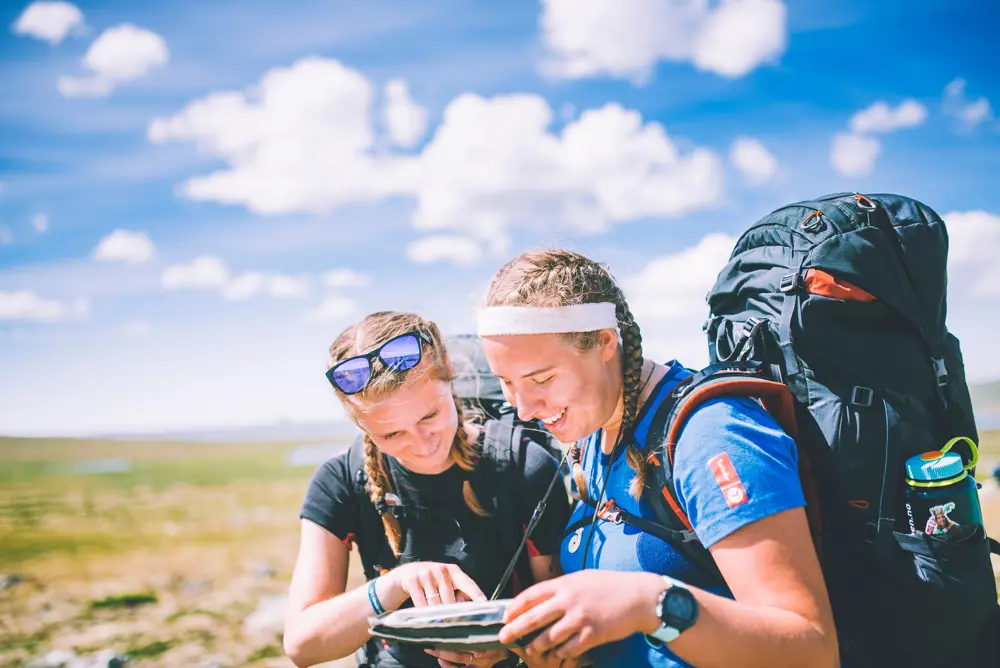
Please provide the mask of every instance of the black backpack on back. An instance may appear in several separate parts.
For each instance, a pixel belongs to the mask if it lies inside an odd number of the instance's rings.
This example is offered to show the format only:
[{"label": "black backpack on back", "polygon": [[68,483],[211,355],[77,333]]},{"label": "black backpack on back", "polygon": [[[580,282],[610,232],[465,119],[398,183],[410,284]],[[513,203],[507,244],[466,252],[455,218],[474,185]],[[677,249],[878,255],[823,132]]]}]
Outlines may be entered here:
[{"label": "black backpack on back", "polygon": [[978,440],[959,342],[945,327],[948,237],[943,220],[927,206],[905,196],[842,193],[781,207],[743,232],[708,297],[710,314],[705,324],[711,365],[679,385],[654,417],[648,442],[663,444],[651,449],[647,496],[657,514],[660,533],[695,561],[714,565],[677,503],[672,474],[673,451],[687,415],[701,402],[720,395],[757,398],[797,443],[810,524],[834,608],[843,665],[852,668],[896,665],[922,667],[1000,665],[1000,611],[990,553],[1000,549],[980,525],[939,535],[910,532],[904,502],[906,458],[939,449],[955,436]]}]

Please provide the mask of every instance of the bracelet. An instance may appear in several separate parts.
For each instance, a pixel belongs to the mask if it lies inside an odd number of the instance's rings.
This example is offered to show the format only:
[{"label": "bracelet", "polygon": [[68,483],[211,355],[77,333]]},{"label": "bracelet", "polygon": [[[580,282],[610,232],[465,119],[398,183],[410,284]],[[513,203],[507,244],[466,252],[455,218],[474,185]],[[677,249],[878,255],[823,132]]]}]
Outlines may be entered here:
[{"label": "bracelet", "polygon": [[376,583],[378,579],[377,577],[369,582],[368,589],[368,597],[370,604],[376,615],[382,615],[385,611],[381,603],[378,598],[376,590]]}]

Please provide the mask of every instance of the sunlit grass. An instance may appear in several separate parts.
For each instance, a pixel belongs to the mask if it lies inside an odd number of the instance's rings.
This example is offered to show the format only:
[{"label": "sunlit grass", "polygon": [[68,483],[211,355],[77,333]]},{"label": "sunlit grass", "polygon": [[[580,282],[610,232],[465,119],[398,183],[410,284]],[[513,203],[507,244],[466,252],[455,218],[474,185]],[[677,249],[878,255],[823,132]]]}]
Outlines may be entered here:
[{"label": "sunlit grass", "polygon": [[[6,592],[0,588],[0,668],[24,665],[27,659],[57,648],[86,653],[110,647],[134,663],[149,666],[200,665],[209,657],[219,657],[225,665],[292,666],[281,654],[280,636],[246,637],[243,623],[262,597],[286,592],[298,547],[299,507],[314,466],[289,467],[288,457],[300,443],[208,444],[12,439],[0,439],[0,574],[17,573],[24,581]],[[977,477],[984,482],[983,511],[993,535],[1000,535],[1000,493],[987,479],[1000,459],[1000,431],[981,434],[981,464]],[[73,466],[108,459],[110,473],[71,474]],[[353,552],[349,588],[361,584],[360,566]],[[258,563],[266,563],[268,575],[253,574]],[[354,659],[347,658],[332,665],[351,666]]]}]

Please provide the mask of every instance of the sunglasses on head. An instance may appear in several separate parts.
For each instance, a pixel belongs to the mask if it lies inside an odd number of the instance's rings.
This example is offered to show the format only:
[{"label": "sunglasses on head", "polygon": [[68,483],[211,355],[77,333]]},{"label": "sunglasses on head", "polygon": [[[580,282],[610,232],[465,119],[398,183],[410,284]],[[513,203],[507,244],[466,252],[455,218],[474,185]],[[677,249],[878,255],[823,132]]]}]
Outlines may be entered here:
[{"label": "sunglasses on head", "polygon": [[413,368],[420,363],[422,356],[422,341],[432,345],[431,339],[422,331],[413,331],[394,337],[371,352],[349,358],[338,363],[326,372],[326,377],[335,388],[344,394],[351,395],[358,393],[368,385],[372,377],[372,362],[377,356],[388,369],[397,372],[403,372]]}]

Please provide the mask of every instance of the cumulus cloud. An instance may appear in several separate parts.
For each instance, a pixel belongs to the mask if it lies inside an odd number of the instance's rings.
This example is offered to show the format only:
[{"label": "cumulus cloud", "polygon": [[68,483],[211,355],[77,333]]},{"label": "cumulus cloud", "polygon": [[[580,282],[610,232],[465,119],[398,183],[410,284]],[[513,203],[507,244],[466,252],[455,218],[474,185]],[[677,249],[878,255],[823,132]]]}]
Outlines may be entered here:
[{"label": "cumulus cloud", "polygon": [[83,66],[93,73],[85,77],[61,76],[57,83],[58,90],[63,96],[71,98],[88,97],[104,97],[110,94],[116,87],[144,77],[153,69],[165,65],[169,58],[169,51],[165,40],[157,33],[126,23],[107,29],[92,43],[84,57]]},{"label": "cumulus cloud", "polygon": [[570,79],[605,76],[629,79],[638,84],[648,81],[658,61],[689,62],[699,69],[732,78],[744,76],[758,67],[778,60],[787,47],[787,21],[785,4],[779,0],[724,0],[711,6],[703,0],[544,0],[540,21],[541,37],[549,55],[541,64],[542,71],[549,76]]},{"label": "cumulus cloud", "polygon": [[349,268],[339,268],[328,271],[324,276],[323,280],[326,286],[330,288],[350,288],[365,287],[370,285],[371,281],[370,277],[366,275]]},{"label": "cumulus cloud", "polygon": [[308,279],[272,273],[248,272],[232,279],[222,289],[222,295],[227,299],[235,301],[249,299],[259,295],[267,295],[277,298],[300,298],[306,296],[309,291],[309,283]]},{"label": "cumulus cloud", "polygon": [[759,140],[746,137],[740,137],[733,141],[730,151],[730,161],[743,175],[746,181],[752,185],[759,185],[772,179],[778,169],[778,163],[775,157]]},{"label": "cumulus cloud", "polygon": [[81,11],[73,4],[66,2],[32,2],[20,15],[12,28],[16,34],[33,37],[48,42],[53,45],[60,44],[72,30],[82,26],[84,17]]},{"label": "cumulus cloud", "polygon": [[879,101],[867,108],[856,113],[850,120],[850,128],[853,133],[860,134],[887,133],[906,128],[914,127],[923,123],[927,117],[927,110],[923,105],[913,99],[907,99],[894,109],[883,101]]},{"label": "cumulus cloud", "polygon": [[324,322],[339,321],[351,316],[357,312],[357,305],[355,301],[347,297],[340,295],[332,295],[327,297],[315,308],[309,312],[308,317],[310,320]]},{"label": "cumulus cloud", "polygon": [[0,321],[16,321],[55,322],[75,316],[85,316],[89,311],[89,302],[84,298],[79,298],[68,304],[58,301],[41,297],[31,290],[21,290],[16,292],[0,291]]},{"label": "cumulus cloud", "polygon": [[343,204],[374,201],[393,195],[412,192],[418,163],[412,158],[372,155],[374,136],[371,120],[372,87],[362,74],[332,60],[309,57],[287,68],[277,68],[266,73],[252,95],[232,91],[215,93],[194,102],[173,117],[153,119],[147,135],[155,144],[170,141],[192,141],[205,153],[226,160],[231,168],[189,180],[184,186],[184,193],[192,199],[244,204],[252,211],[263,214],[281,214],[293,212],[323,212]]},{"label": "cumulus cloud", "polygon": [[385,105],[383,111],[383,120],[390,138],[395,144],[407,148],[411,148],[417,144],[426,132],[428,121],[428,114],[426,110],[415,102],[411,96],[405,82],[400,79],[394,79],[386,84],[384,92],[385,98]]},{"label": "cumulus cloud", "polygon": [[477,264],[481,261],[483,254],[479,245],[472,239],[468,237],[455,235],[431,235],[410,243],[406,249],[407,258],[416,263],[425,264],[440,262],[449,262],[457,266],[472,266]]},{"label": "cumulus cloud", "polygon": [[646,353],[661,359],[678,358],[682,363],[694,366],[702,366],[708,362],[707,346],[701,328],[709,310],[704,298],[716,281],[719,272],[728,261],[737,237],[714,232],[701,238],[695,245],[650,261],[637,272],[622,277],[621,282],[631,309],[642,331]]},{"label": "cumulus cloud", "polygon": [[830,164],[840,176],[857,177],[870,174],[881,151],[881,141],[871,135],[884,134],[915,127],[924,123],[927,117],[927,110],[923,105],[913,99],[906,99],[893,109],[886,101],[878,101],[853,115],[849,123],[850,132],[836,133],[830,145]]},{"label": "cumulus cloud", "polygon": [[95,260],[105,262],[121,262],[135,264],[146,262],[154,256],[156,251],[154,244],[145,233],[122,229],[118,229],[103,238],[94,249],[92,256]]},{"label": "cumulus cloud", "polygon": [[839,175],[852,177],[863,176],[870,173],[881,150],[881,144],[878,139],[861,135],[846,133],[840,133],[834,137],[831,147],[830,160],[833,167]]},{"label": "cumulus cloud", "polygon": [[44,234],[49,228],[49,219],[45,214],[39,213],[32,217],[32,227],[40,234]]},{"label": "cumulus cloud", "polygon": [[243,301],[259,296],[265,295],[281,299],[305,297],[309,293],[310,283],[308,278],[285,275],[277,272],[248,271],[234,277],[225,262],[221,258],[210,255],[204,255],[187,262],[169,266],[162,272],[160,283],[165,290],[217,290],[226,299],[232,301]]},{"label": "cumulus cloud", "polygon": [[724,172],[719,157],[702,147],[683,155],[659,123],[644,123],[640,114],[614,103],[584,112],[558,134],[549,130],[553,114],[544,98],[526,94],[506,95],[488,99],[466,93],[447,105],[443,121],[421,155],[422,175],[413,222],[418,229],[461,231],[500,251],[507,228],[517,225],[531,227],[559,225],[581,233],[605,232],[611,224],[647,217],[671,217],[715,205],[721,198]]},{"label": "cumulus cloud", "polygon": [[958,119],[966,129],[972,129],[980,124],[993,118],[994,114],[990,101],[984,97],[979,97],[974,100],[968,99],[965,93],[967,83],[964,78],[956,78],[945,87],[943,108],[946,113]]},{"label": "cumulus cloud", "polygon": [[244,205],[254,212],[271,215],[326,211],[345,204],[373,202],[400,195],[416,198],[412,224],[420,230],[453,231],[471,236],[497,253],[505,248],[506,234],[511,226],[560,225],[579,232],[604,232],[610,224],[645,217],[671,217],[715,205],[722,197],[723,171],[721,160],[710,150],[698,147],[683,155],[659,123],[645,123],[639,113],[614,104],[585,111],[558,133],[552,131],[553,111],[542,97],[525,93],[488,98],[465,93],[446,106],[443,120],[418,156],[375,152],[375,133],[371,119],[372,87],[364,76],[334,60],[308,58],[266,73],[252,96],[239,92],[218,92],[193,102],[173,117],[154,119],[148,132],[151,142],[193,141],[202,152],[228,162],[229,168],[187,180],[182,191],[192,199]]},{"label": "cumulus cloud", "polygon": [[213,256],[201,256],[188,262],[167,267],[161,275],[161,286],[167,290],[188,289],[220,289],[227,285],[230,279],[228,268],[220,258]]},{"label": "cumulus cloud", "polygon": [[949,256],[948,260],[949,292],[976,297],[1000,297],[1000,266],[997,262],[997,257],[1000,252],[1000,215],[980,210],[947,212],[941,216],[947,226],[949,237]]}]

